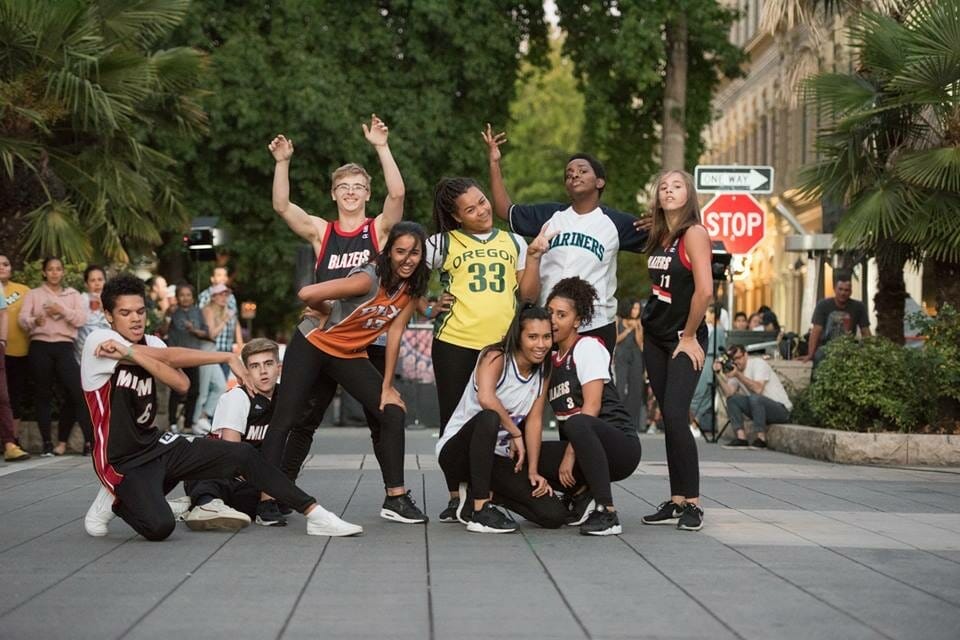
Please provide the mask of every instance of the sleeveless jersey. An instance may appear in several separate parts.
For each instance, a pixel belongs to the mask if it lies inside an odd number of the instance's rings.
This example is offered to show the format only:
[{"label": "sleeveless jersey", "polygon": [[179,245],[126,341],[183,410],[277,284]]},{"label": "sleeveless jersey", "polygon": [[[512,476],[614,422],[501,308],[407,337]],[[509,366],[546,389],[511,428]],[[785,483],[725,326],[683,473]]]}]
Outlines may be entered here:
[{"label": "sleeveless jersey", "polygon": [[[659,247],[648,256],[648,268],[652,285],[652,293],[644,308],[642,316],[642,325],[647,335],[661,342],[672,343],[680,340],[690,311],[690,304],[695,288],[692,266],[685,252],[684,235],[680,235],[666,248]],[[705,340],[707,331],[705,322],[701,321],[696,337],[701,341]]]},{"label": "sleeveless jersey", "polygon": [[374,218],[365,218],[363,224],[354,231],[346,232],[341,230],[338,221],[328,222],[316,261],[315,267],[314,282],[322,282],[347,276],[353,269],[368,263],[379,251],[374,222]]},{"label": "sleeveless jersey", "polygon": [[[93,356],[97,345],[110,338],[124,345],[131,344],[113,330],[97,329],[89,335],[84,346],[81,368],[81,381],[94,432],[93,457],[95,471],[104,486],[112,492],[124,476],[118,468],[137,466],[165,453],[168,445],[178,438],[177,434],[160,432],[154,423],[157,411],[156,382],[150,373],[135,363]],[[147,346],[161,348],[166,346],[158,337],[147,335],[144,342]]]},{"label": "sleeveless jersey", "polygon": [[[549,385],[548,398],[555,415],[561,424],[568,419],[581,413],[583,402],[583,384],[599,378],[597,374],[601,374],[605,379],[602,391],[601,405],[598,417],[612,426],[633,437],[638,438],[634,423],[624,406],[609,375],[610,356],[600,339],[590,336],[581,336],[567,354],[562,356],[557,351],[552,355],[553,361]],[[577,358],[581,360],[578,372]],[[585,374],[589,379],[580,380]]]},{"label": "sleeveless jersey", "polygon": [[480,349],[502,339],[516,311],[518,283],[516,277],[520,248],[512,234],[495,229],[485,241],[460,230],[451,231],[440,237],[441,249],[444,253],[440,279],[445,291],[456,297],[449,311],[439,316],[435,326],[435,337],[443,342],[471,349]]},{"label": "sleeveless jersey", "polygon": [[[259,449],[265,437],[270,424],[274,407],[271,399],[259,393],[250,398],[245,390],[237,386],[220,396],[213,418],[213,426],[217,431],[211,432],[207,437],[214,439],[222,439],[221,430],[228,429],[241,433],[241,442],[246,442]],[[275,388],[273,397],[277,398],[278,384]]]},{"label": "sleeveless jersey", "polygon": [[[535,401],[542,391],[544,380],[541,366],[532,372],[529,377],[524,378],[520,375],[515,359],[511,355],[504,364],[504,368],[496,387],[496,395],[516,425],[521,428]],[[479,402],[475,367],[470,380],[435,449],[438,457],[444,445],[458,433],[467,422],[483,410]],[[495,453],[503,457],[509,457],[509,432],[501,426],[495,447]]]},{"label": "sleeveless jersey", "polygon": [[362,272],[370,277],[370,287],[364,294],[335,302],[331,313],[324,327],[313,328],[305,337],[312,344],[329,355],[342,358],[367,358],[366,349],[375,341],[378,336],[386,332],[392,322],[411,299],[406,281],[402,283],[395,291],[386,291],[381,284],[373,263],[354,269],[351,273]]}]

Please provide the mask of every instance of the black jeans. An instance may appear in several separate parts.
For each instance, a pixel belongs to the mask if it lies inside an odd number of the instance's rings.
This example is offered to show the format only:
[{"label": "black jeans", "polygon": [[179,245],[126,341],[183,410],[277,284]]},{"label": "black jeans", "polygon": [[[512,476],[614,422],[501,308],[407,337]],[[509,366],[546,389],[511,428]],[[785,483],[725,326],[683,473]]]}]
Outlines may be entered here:
[{"label": "black jeans", "polygon": [[139,466],[123,469],[123,479],[116,487],[117,502],[112,510],[147,540],[158,541],[167,538],[175,529],[175,519],[165,497],[178,482],[188,480],[214,480],[242,475],[253,485],[302,513],[317,501],[297,487],[275,467],[266,462],[254,447],[246,443],[236,443],[210,439],[197,439],[191,442],[181,436],[167,452]]},{"label": "black jeans", "polygon": [[262,450],[265,458],[282,469],[291,480],[295,480],[309,452],[313,433],[318,426],[306,419],[312,410],[323,413],[332,400],[338,384],[362,404],[372,419],[369,425],[374,452],[380,466],[386,488],[402,487],[404,483],[403,465],[405,449],[405,412],[399,405],[390,404],[381,412],[379,408],[383,381],[382,375],[367,358],[346,359],[332,356],[313,346],[297,330],[286,351],[283,364],[285,375],[277,392],[276,405]]},{"label": "black jeans", "polygon": [[[538,471],[555,489],[574,493],[579,486],[586,485],[598,505],[613,506],[611,482],[621,480],[630,476],[638,466],[641,456],[641,446],[638,438],[634,437],[596,417],[581,414],[569,418],[561,424],[560,433],[567,440],[542,442]],[[560,482],[559,469],[567,445],[573,445],[575,455],[574,474],[576,485],[571,488],[562,486]]]},{"label": "black jeans", "polygon": [[[444,342],[435,338],[432,343],[432,359],[438,398],[440,421],[440,433],[441,437],[468,384],[476,365],[480,350],[471,349]],[[452,491],[458,487],[447,487]]]},{"label": "black jeans", "polygon": [[515,463],[511,460],[495,454],[495,446],[501,420],[495,411],[483,410],[471,419],[442,448],[438,460],[448,485],[456,489],[461,482],[468,482],[470,487],[469,495],[474,499],[487,499],[493,491],[493,501],[508,508],[544,528],[557,528],[564,524],[567,513],[563,505],[557,498],[550,496],[533,497],[526,466],[518,472],[514,472]]},{"label": "black jeans", "polygon": [[[689,411],[700,373],[686,354],[681,354],[676,358],[672,357],[678,342],[662,343],[645,336],[644,345],[644,358],[651,386],[662,413],[665,433],[665,442],[671,494],[691,498],[699,497],[699,467],[697,446],[689,427]],[[706,339],[701,342],[701,347],[705,349]]]},{"label": "black jeans", "polygon": [[58,441],[67,442],[73,423],[78,420],[86,443],[92,443],[92,427],[85,403],[80,380],[80,368],[75,358],[73,342],[50,342],[31,340],[28,357],[34,386],[38,427],[45,444],[52,444],[52,435],[51,430],[54,383],[58,382],[64,390],[63,403],[59,411]]},{"label": "black jeans", "polygon": [[213,479],[184,482],[184,490],[191,499],[191,507],[208,502],[207,498],[214,499],[221,499],[227,506],[247,514],[253,519],[256,515],[256,510],[260,500],[261,490],[251,483],[244,480],[234,478],[232,479]]},{"label": "black jeans", "polygon": [[191,428],[193,425],[193,417],[198,399],[199,395],[199,367],[189,367],[182,370],[189,380],[189,390],[184,394],[178,394],[171,389],[169,396],[168,409],[168,415],[172,428],[175,424],[179,404],[184,404],[184,428]]}]

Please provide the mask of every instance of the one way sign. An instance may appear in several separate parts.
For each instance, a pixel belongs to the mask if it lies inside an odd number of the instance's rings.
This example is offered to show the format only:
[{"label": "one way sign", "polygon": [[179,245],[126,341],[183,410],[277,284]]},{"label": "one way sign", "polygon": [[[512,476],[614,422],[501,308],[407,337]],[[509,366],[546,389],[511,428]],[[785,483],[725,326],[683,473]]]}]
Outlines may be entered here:
[{"label": "one way sign", "polygon": [[698,165],[695,169],[695,179],[697,192],[735,192],[761,194],[771,194],[773,189],[774,170],[772,166],[707,165]]}]

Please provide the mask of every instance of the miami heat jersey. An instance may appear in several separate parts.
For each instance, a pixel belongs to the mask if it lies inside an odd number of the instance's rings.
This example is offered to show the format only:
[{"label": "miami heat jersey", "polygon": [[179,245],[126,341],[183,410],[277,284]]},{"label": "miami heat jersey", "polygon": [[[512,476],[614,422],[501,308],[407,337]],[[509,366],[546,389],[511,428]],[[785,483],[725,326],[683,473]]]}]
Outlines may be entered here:
[{"label": "miami heat jersey", "polygon": [[568,419],[581,413],[584,401],[583,396],[583,385],[594,380],[604,380],[599,415],[600,419],[634,437],[638,437],[629,414],[623,405],[609,375],[610,356],[600,339],[590,336],[580,336],[574,346],[565,354],[554,352],[548,392],[548,399],[555,415],[561,424]]},{"label": "miami heat jersey", "polygon": [[370,278],[370,287],[366,293],[350,298],[336,301],[324,327],[311,330],[306,336],[309,342],[326,353],[341,358],[366,358],[366,348],[375,341],[377,337],[386,332],[392,322],[411,300],[406,281],[401,284],[393,291],[384,290],[374,264],[368,264],[353,270],[353,273],[363,273]]},{"label": "miami heat jersey", "polygon": [[353,269],[369,262],[379,251],[374,218],[365,218],[363,224],[355,230],[348,232],[341,230],[338,221],[328,222],[316,261],[314,282],[322,282],[347,276]]},{"label": "miami heat jersey", "polygon": [[[213,430],[210,437],[219,438],[223,436],[219,432],[224,429],[228,429],[239,432],[243,442],[248,442],[256,448],[260,448],[269,427],[274,407],[271,399],[259,393],[250,398],[246,391],[238,386],[220,396],[213,418]],[[279,385],[273,390],[275,399]]]},{"label": "miami heat jersey", "polygon": [[[81,366],[81,380],[94,431],[93,461],[96,473],[106,487],[112,491],[123,478],[122,469],[139,465],[165,453],[168,445],[178,438],[177,434],[161,432],[154,424],[157,411],[156,383],[152,375],[135,363],[94,356],[94,350],[103,342],[111,339],[125,346],[131,344],[114,330],[100,329],[92,332],[85,341]],[[145,338],[146,346],[161,348],[167,346],[158,338],[148,334]]]},{"label": "miami heat jersey", "polygon": [[[684,235],[682,234],[666,247],[658,247],[648,257],[648,266],[652,287],[652,292],[642,314],[642,324],[646,335],[661,342],[677,342],[682,336],[690,310],[690,305],[695,289],[695,285],[691,264],[685,250]],[[706,339],[706,325],[702,320],[696,335],[702,341]]]}]

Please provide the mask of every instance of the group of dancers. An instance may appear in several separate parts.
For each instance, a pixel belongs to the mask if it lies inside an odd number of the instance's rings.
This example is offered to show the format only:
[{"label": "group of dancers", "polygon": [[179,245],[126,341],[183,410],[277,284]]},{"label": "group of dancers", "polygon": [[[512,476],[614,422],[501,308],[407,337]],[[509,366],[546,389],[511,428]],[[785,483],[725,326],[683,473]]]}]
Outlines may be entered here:
[{"label": "group of dancers", "polygon": [[[583,535],[615,535],[623,532],[610,485],[632,474],[642,457],[636,419],[626,411],[611,380],[611,357],[616,341],[617,252],[646,252],[654,292],[643,310],[644,351],[650,382],[663,414],[671,495],[641,522],[698,531],[702,526],[697,448],[687,424],[688,411],[704,359],[705,311],[712,293],[709,237],[702,226],[691,176],[682,171],[666,171],[658,180],[649,216],[638,218],[600,204],[607,177],[601,163],[585,153],[571,156],[563,174],[569,203],[517,204],[511,202],[499,165],[505,137],[488,126],[482,133],[488,152],[491,197],[471,178],[444,178],[435,188],[432,236],[419,224],[403,220],[404,183],[388,145],[389,129],[375,114],[362,130],[379,157],[388,193],[379,216],[366,217],[372,178],[359,164],[345,164],[332,174],[331,197],[338,209],[335,221],[311,215],[290,200],[289,168],[294,142],[278,135],[268,146],[275,160],[272,205],[292,231],[312,244],[316,257],[315,281],[298,292],[307,308],[287,347],[281,367],[276,343],[259,338],[245,345],[240,356],[172,347],[145,333],[145,286],[130,274],[109,279],[101,296],[109,328],[92,333],[83,347],[82,382],[94,430],[93,462],[102,487],[84,519],[87,533],[106,536],[110,520],[118,515],[146,539],[163,540],[183,518],[192,529],[235,529],[251,523],[284,527],[292,509],[304,514],[310,535],[351,536],[363,530],[324,508],[295,484],[320,420],[339,384],[363,405],[385,489],[381,518],[414,525],[429,521],[404,484],[405,404],[393,383],[402,332],[416,309],[436,322],[432,350],[442,425],[436,451],[450,497],[438,519],[481,533],[510,533],[518,527],[507,510],[548,529],[575,524]],[[214,416],[212,437],[192,440],[156,429],[156,381],[180,392],[189,384],[181,368],[215,363],[228,364],[243,386],[222,396]],[[559,424],[559,441],[542,441],[543,409],[548,401]],[[432,304],[424,297],[432,270],[438,270],[444,293]],[[168,501],[166,495],[182,480],[188,497]],[[494,227],[494,215],[508,222],[510,232]]]}]

